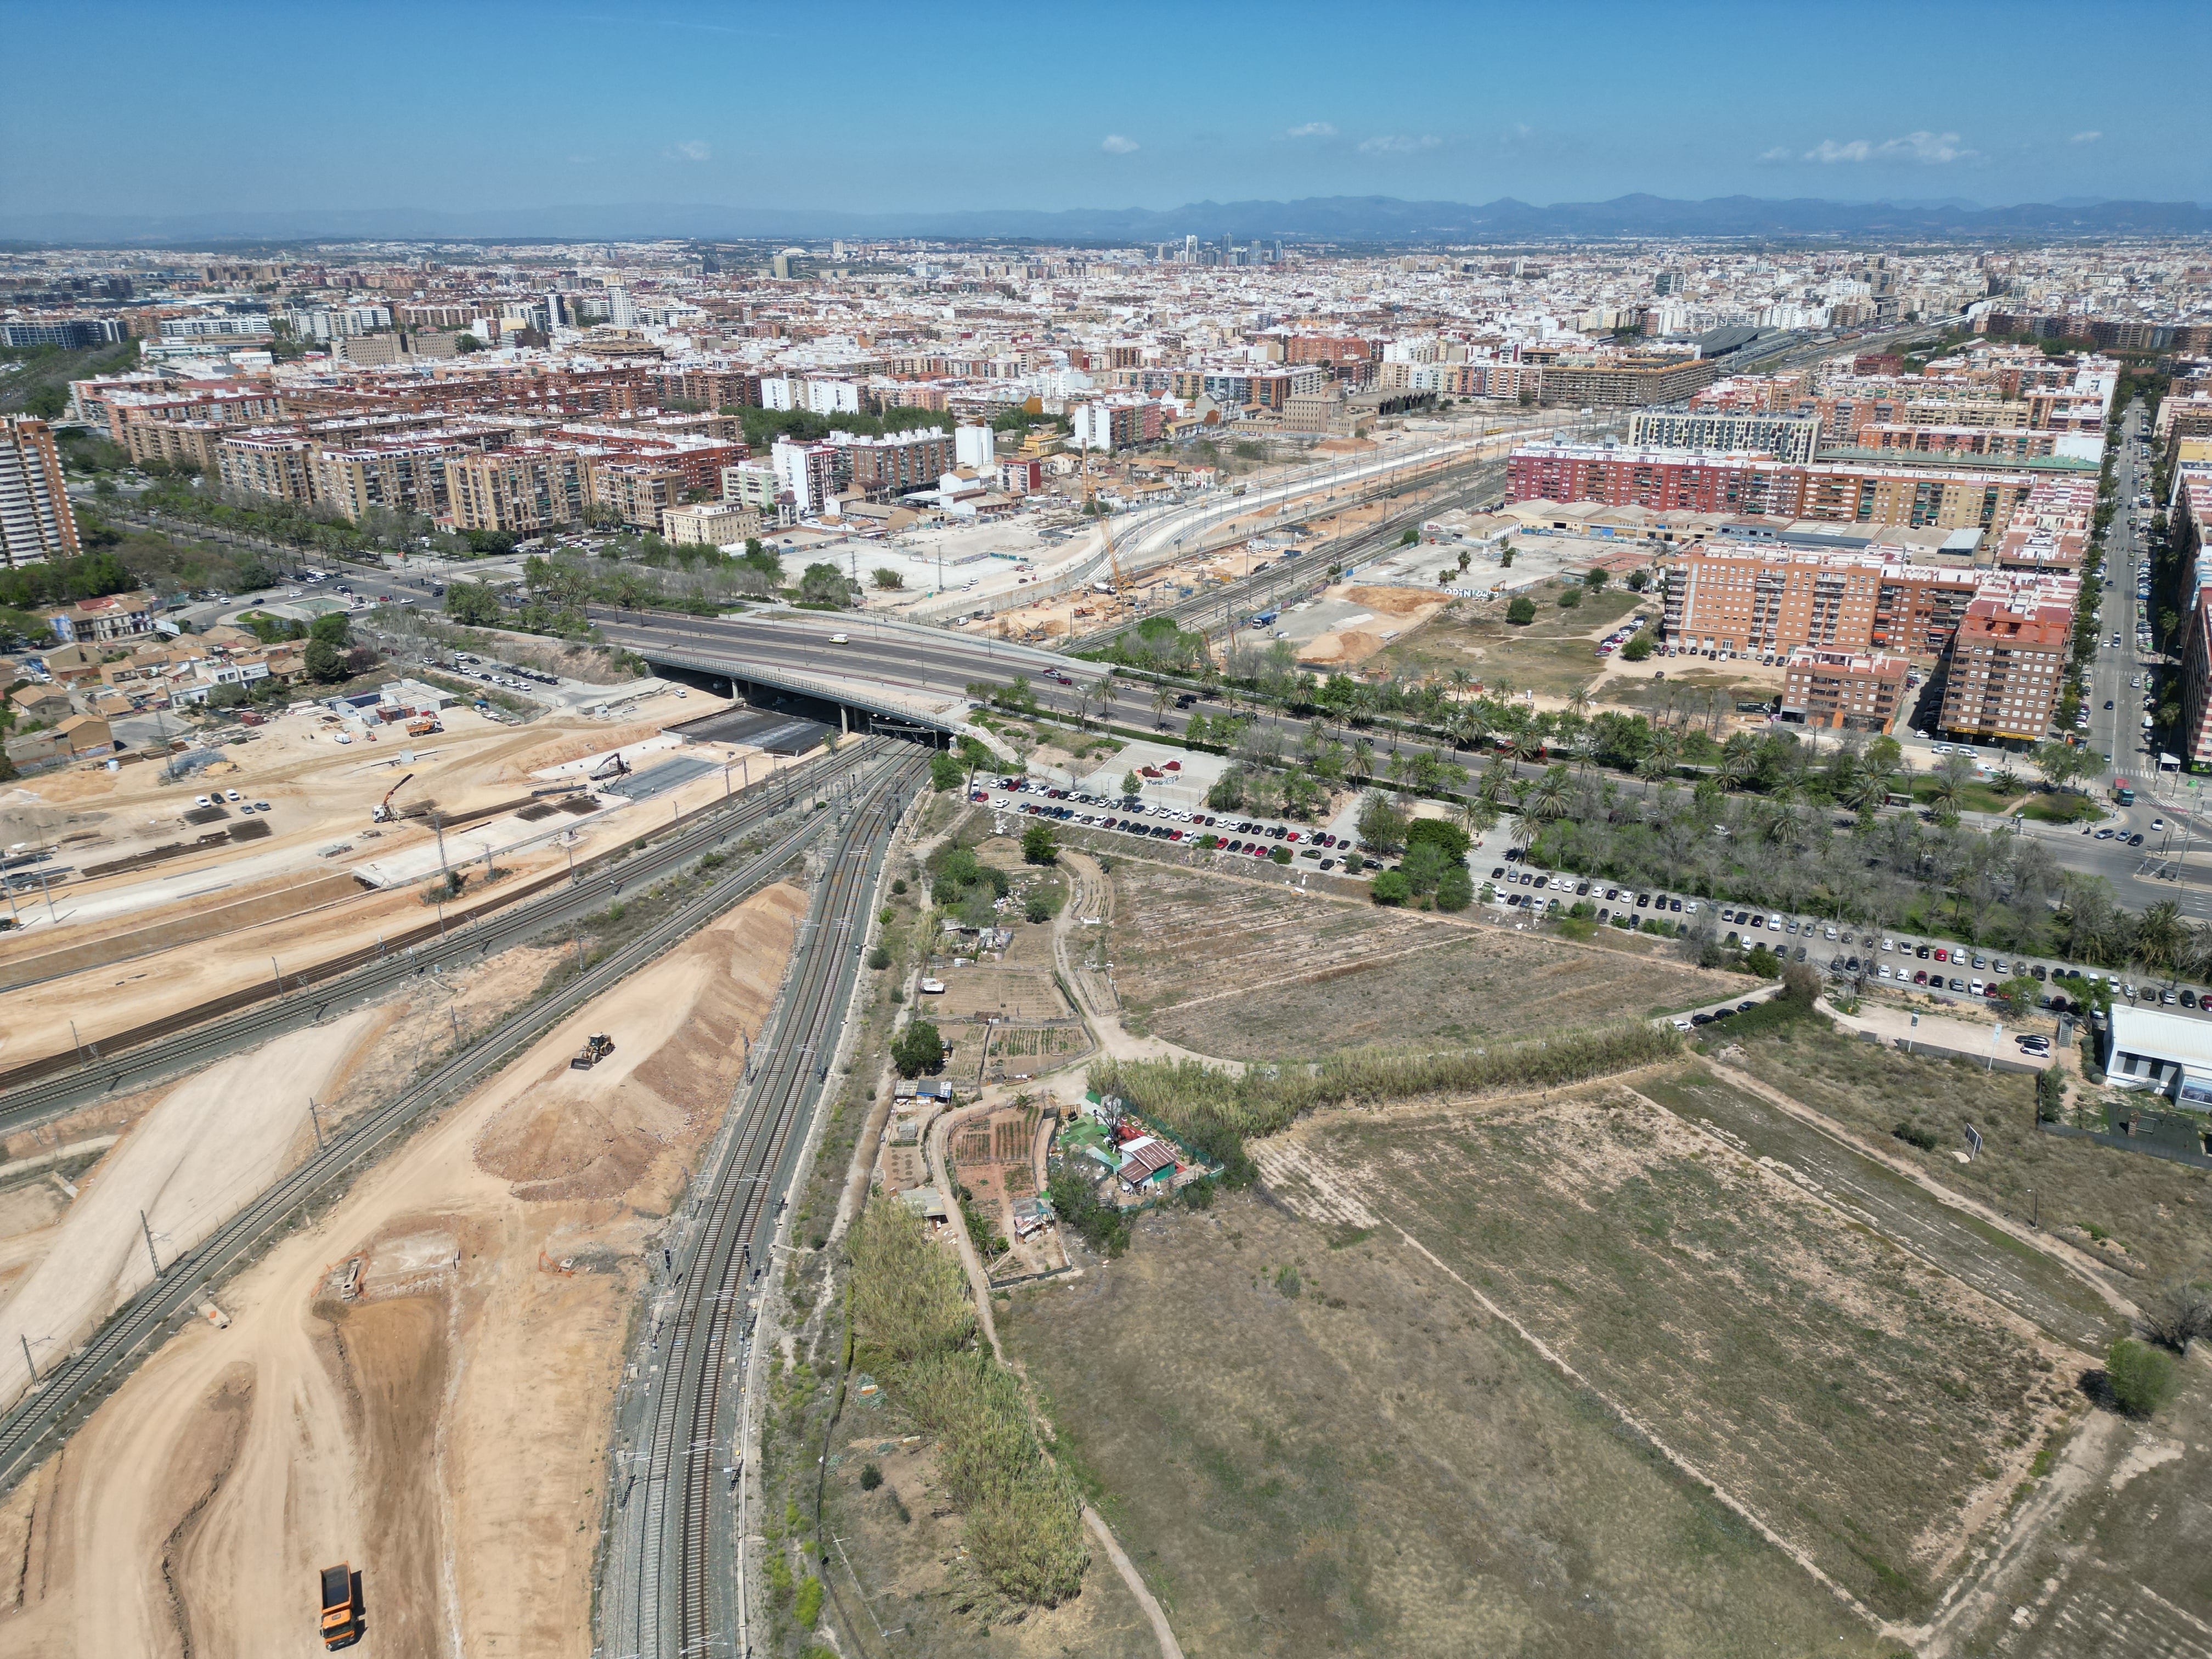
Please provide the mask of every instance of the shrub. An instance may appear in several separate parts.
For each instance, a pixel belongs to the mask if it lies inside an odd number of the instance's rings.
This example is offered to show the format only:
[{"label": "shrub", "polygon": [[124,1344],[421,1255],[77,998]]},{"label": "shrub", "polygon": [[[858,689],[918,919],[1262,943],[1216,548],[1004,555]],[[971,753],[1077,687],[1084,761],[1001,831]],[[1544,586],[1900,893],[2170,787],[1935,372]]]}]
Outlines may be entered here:
[{"label": "shrub", "polygon": [[1023,856],[1027,863],[1048,866],[1056,861],[1057,851],[1056,837],[1049,826],[1042,822],[1033,822],[1024,830],[1022,840]]},{"label": "shrub", "polygon": [[908,890],[908,884],[903,878],[894,879],[891,884],[891,892],[896,896],[903,896]]},{"label": "shrub", "polygon": [[958,757],[948,750],[939,750],[932,757],[930,763],[931,782],[934,789],[941,793],[958,788],[964,778],[966,769]]},{"label": "shrub", "polygon": [[2115,1340],[2106,1352],[2106,1388],[2114,1404],[2127,1414],[2141,1417],[2152,1415],[2169,1401],[2179,1386],[2178,1368],[2172,1354],[2136,1340],[2124,1337]]},{"label": "shrub", "polygon": [[1938,1144],[1936,1135],[1923,1126],[1901,1120],[1893,1129],[1893,1136],[1924,1151],[1933,1151]]},{"label": "shrub", "polygon": [[1048,900],[1042,894],[1033,893],[1027,898],[1024,908],[1025,921],[1032,924],[1042,924],[1051,920],[1052,908]]},{"label": "shrub", "polygon": [[1133,1222],[1128,1212],[1100,1200],[1094,1187],[1077,1165],[1065,1163],[1051,1175],[1047,1191],[1055,1213],[1078,1233],[1091,1248],[1109,1257],[1120,1255],[1128,1246]]},{"label": "shrub", "polygon": [[1654,641],[1649,632],[1639,632],[1623,647],[1620,655],[1625,661],[1641,662],[1650,659],[1655,648]]},{"label": "shrub", "polygon": [[794,1601],[794,1616],[801,1629],[812,1629],[818,1620],[824,1595],[823,1586],[818,1578],[810,1576],[800,1582]]},{"label": "shrub", "polygon": [[891,957],[889,951],[880,945],[869,950],[866,959],[867,965],[870,969],[880,971],[890,966]]},{"label": "shrub", "polygon": [[1384,870],[1375,878],[1370,885],[1370,896],[1376,904],[1388,906],[1403,905],[1412,895],[1411,883],[1402,872],[1395,870]]},{"label": "shrub", "polygon": [[1505,619],[1510,625],[1526,625],[1534,622],[1536,613],[1534,602],[1526,595],[1516,595],[1509,603]]},{"label": "shrub", "polygon": [[2038,1120],[2044,1122],[2058,1122],[2063,1117],[2065,1090],[2063,1074],[2057,1066],[2054,1065],[2038,1073],[2036,1086]]},{"label": "shrub", "polygon": [[1287,846],[1279,846],[1271,850],[1269,856],[1272,861],[1279,866],[1288,866],[1292,860],[1292,854]]},{"label": "shrub", "polygon": [[1577,607],[1582,603],[1583,592],[1579,587],[1568,587],[1559,592],[1556,604],[1562,609],[1571,609]]},{"label": "shrub", "polygon": [[874,1491],[884,1484],[884,1477],[878,1464],[872,1461],[864,1464],[859,1478],[859,1484],[863,1491]]}]

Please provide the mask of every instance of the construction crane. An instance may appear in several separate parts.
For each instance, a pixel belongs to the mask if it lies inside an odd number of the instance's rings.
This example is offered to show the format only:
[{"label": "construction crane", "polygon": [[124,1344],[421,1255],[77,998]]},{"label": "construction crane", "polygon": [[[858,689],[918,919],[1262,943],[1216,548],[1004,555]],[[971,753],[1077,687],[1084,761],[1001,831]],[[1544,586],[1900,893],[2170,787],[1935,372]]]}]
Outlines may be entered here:
[{"label": "construction crane", "polygon": [[382,823],[394,821],[397,815],[392,811],[391,801],[398,792],[415,775],[410,773],[401,777],[373,811],[372,823]]}]

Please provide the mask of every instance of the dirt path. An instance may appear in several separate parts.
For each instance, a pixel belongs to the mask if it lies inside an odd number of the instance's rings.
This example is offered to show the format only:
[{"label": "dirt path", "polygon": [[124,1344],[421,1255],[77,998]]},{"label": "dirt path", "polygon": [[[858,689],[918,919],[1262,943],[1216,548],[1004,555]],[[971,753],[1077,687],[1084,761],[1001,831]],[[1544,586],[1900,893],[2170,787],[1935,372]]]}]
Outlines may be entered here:
[{"label": "dirt path", "polygon": [[[721,1111],[787,960],[804,896],[780,886],[757,896],[564,1024],[368,1176],[317,1224],[287,1238],[222,1295],[230,1328],[195,1325],[157,1352],[0,1511],[0,1557],[29,1563],[18,1583],[0,1583],[0,1656],[312,1651],[312,1572],[341,1559],[364,1571],[368,1638],[385,1652],[498,1656],[588,1655],[592,1562],[605,1435],[643,1251]],[[613,1034],[615,1055],[589,1072],[567,1065],[586,1032]],[[361,1299],[341,1301],[331,1273],[362,1258]]]},{"label": "dirt path", "polygon": [[[1183,1659],[1182,1651],[1164,1611],[1133,1564],[1095,1508],[1085,1502],[1082,1510],[1084,1521],[1145,1613],[1158,1641],[1163,1659]],[[1006,1361],[994,1324],[988,1274],[963,1226],[956,1219],[951,1230],[976,1305],[981,1328],[1001,1365]],[[926,1144],[930,1177],[951,1205],[953,1192],[947,1164],[947,1146],[953,1125],[988,1108],[939,1115],[929,1126]]]},{"label": "dirt path", "polygon": [[2004,1214],[1932,1180],[1917,1166],[1861,1138],[1774,1087],[1724,1062],[1707,1058],[1703,1063],[1715,1074],[1765,1101],[1796,1119],[1923,1188],[1943,1203],[1999,1230],[2055,1261],[2093,1287],[2117,1314],[2132,1320],[2138,1312],[2131,1299],[2108,1279],[2100,1267],[2058,1237],[2022,1226]]},{"label": "dirt path", "polygon": [[22,1350],[27,1339],[44,1370],[68,1353],[84,1334],[154,1277],[146,1230],[165,1262],[189,1249],[277,1179],[313,1142],[307,1109],[310,1096],[324,1097],[380,1018],[365,1009],[326,1025],[296,1032],[219,1063],[168,1091],[83,1180],[46,1253],[0,1309],[0,1398],[14,1399],[28,1382]]}]

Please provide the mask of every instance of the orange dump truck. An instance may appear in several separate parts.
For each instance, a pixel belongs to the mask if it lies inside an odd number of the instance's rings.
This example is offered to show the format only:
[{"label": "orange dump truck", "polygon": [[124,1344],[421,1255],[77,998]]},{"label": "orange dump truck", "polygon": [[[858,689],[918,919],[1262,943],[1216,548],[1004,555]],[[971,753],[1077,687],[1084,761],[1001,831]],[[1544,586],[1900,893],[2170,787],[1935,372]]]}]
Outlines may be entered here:
[{"label": "orange dump truck", "polygon": [[348,1563],[323,1568],[319,1574],[321,1606],[320,1632],[328,1650],[350,1645],[362,1634],[355,1577]]}]

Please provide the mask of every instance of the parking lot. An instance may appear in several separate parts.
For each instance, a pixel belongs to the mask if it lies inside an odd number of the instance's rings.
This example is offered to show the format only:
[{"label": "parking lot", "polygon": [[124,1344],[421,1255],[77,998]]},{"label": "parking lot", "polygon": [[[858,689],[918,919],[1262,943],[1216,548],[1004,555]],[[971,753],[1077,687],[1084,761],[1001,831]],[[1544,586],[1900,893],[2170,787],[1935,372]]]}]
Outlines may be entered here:
[{"label": "parking lot", "polygon": [[1008,811],[1079,826],[1172,842],[1284,864],[1303,861],[1323,872],[1335,872],[1350,848],[1349,840],[1327,830],[1143,802],[1131,797],[1109,798],[1046,786],[1036,779],[1007,777],[996,787],[973,790],[969,799],[999,811]]},{"label": "parking lot", "polygon": [[2050,1012],[2080,1012],[2100,984],[2113,1002],[2212,1016],[2212,993],[2179,983],[2138,984],[2106,972],[2048,959],[2004,955],[1959,944],[1862,927],[1817,916],[1788,915],[1628,886],[1530,866],[1510,850],[1485,872],[1498,906],[1548,918],[1565,914],[1577,902],[1589,903],[1599,924],[1638,929],[1649,919],[1692,933],[1709,925],[1720,944],[1744,949],[1765,948],[1784,962],[1803,963],[1835,978],[1920,992],[1964,1006],[1990,1002],[2006,980],[2025,977],[2041,986],[2037,1005]]}]

